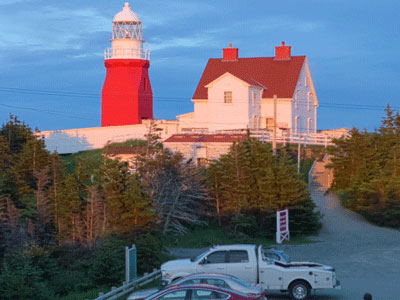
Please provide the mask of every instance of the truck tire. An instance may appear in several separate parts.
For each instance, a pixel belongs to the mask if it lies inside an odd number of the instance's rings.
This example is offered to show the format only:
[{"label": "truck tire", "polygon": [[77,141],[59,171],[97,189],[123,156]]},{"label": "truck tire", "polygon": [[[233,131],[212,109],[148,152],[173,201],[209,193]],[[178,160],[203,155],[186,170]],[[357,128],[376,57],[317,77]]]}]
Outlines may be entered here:
[{"label": "truck tire", "polygon": [[309,299],[310,295],[311,289],[310,285],[307,282],[303,280],[297,280],[290,284],[289,289],[289,293],[292,300],[305,300]]}]

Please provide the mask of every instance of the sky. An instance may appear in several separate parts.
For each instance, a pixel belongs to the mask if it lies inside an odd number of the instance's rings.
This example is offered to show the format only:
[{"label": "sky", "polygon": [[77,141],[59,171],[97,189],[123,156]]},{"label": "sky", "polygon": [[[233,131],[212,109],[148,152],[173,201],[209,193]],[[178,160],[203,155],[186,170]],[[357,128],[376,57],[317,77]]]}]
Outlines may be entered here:
[{"label": "sky", "polygon": [[[355,127],[371,131],[380,126],[386,105],[390,104],[395,110],[400,110],[400,34],[399,1],[347,0],[291,0],[283,1],[247,0],[130,0],[131,7],[140,17],[143,24],[143,37],[151,47],[150,77],[154,98],[154,116],[158,119],[175,119],[176,115],[193,111],[192,97],[208,59],[222,57],[222,50],[230,43],[239,49],[239,57],[269,57],[274,55],[274,49],[284,41],[292,47],[292,55],[306,55],[320,105],[318,109],[318,129],[350,128]],[[31,126],[44,130],[52,130],[101,126],[101,91],[105,76],[104,50],[111,46],[112,21],[115,14],[122,10],[125,0],[0,0],[0,124],[7,122],[11,113]]]}]

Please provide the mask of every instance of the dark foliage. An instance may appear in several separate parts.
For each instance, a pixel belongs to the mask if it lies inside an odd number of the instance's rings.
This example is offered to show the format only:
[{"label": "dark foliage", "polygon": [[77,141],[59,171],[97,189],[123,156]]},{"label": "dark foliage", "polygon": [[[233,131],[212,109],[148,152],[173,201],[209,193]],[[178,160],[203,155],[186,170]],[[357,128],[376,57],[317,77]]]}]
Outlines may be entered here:
[{"label": "dark foliage", "polygon": [[334,169],[334,178],[333,189],[339,192],[344,206],[355,211],[360,213],[373,223],[384,226],[400,228],[400,114],[396,113],[388,106],[380,128],[371,133],[365,131],[361,132],[354,128],[350,133],[349,138],[342,138],[335,141],[336,147],[331,147],[330,152],[332,159],[331,167]]}]

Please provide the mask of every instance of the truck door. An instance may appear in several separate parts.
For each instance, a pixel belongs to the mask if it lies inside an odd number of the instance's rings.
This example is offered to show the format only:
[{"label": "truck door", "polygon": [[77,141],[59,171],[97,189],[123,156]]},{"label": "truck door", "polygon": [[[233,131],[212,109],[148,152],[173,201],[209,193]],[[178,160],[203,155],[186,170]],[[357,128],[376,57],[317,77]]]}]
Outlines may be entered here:
[{"label": "truck door", "polygon": [[197,273],[217,273],[226,274],[227,256],[227,251],[215,251],[209,254],[200,261],[196,269]]},{"label": "truck door", "polygon": [[230,250],[228,254],[227,274],[235,276],[244,281],[250,283],[256,283],[257,279],[257,270],[256,261],[250,261],[249,254],[247,250]]},{"label": "truck door", "polygon": [[259,246],[258,253],[259,275],[259,282],[263,287],[264,289],[273,290],[279,289],[284,289],[283,284],[283,272],[282,267],[275,265],[273,261],[267,258],[263,255],[263,250],[262,246]]}]

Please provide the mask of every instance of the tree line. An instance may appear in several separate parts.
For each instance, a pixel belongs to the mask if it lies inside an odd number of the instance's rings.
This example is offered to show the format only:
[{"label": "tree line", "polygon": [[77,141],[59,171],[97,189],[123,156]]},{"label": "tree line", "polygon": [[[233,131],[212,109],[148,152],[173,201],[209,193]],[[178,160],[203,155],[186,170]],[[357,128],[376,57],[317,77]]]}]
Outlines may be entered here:
[{"label": "tree line", "polygon": [[330,166],[334,172],[334,179],[332,189],[338,192],[344,206],[363,215],[373,223],[384,226],[400,228],[400,114],[387,106],[380,127],[373,132],[361,131],[355,128],[351,130],[349,136],[335,140],[336,147],[332,147],[329,151],[332,156],[332,162]]},{"label": "tree line", "polygon": [[[192,160],[187,160],[179,153],[173,153],[164,148],[158,137],[158,129],[152,125],[144,141],[132,141],[129,145],[137,150],[135,158],[129,162],[110,159],[104,155],[99,163],[78,158],[73,169],[69,171],[62,156],[47,151],[43,140],[26,124],[11,115],[10,120],[0,128],[0,246],[0,293],[8,299],[53,299],[75,290],[85,290],[104,284],[118,284],[122,279],[122,262],[114,263],[115,258],[112,254],[122,250],[122,244],[135,242],[139,250],[139,271],[143,272],[159,266],[162,258],[161,236],[171,234],[183,235],[189,226],[214,223],[229,232],[251,236],[262,236],[273,237],[275,230],[275,213],[277,209],[290,208],[290,227],[294,234],[308,234],[316,232],[320,228],[319,215],[303,181],[296,172],[289,148],[282,148],[276,156],[269,145],[248,137],[244,142],[235,142],[228,153],[206,167],[199,167]],[[65,283],[61,289],[58,281],[63,277],[70,279],[70,284]],[[19,282],[27,282],[23,289],[18,288]],[[84,258],[71,261],[70,257],[80,257]]]}]

